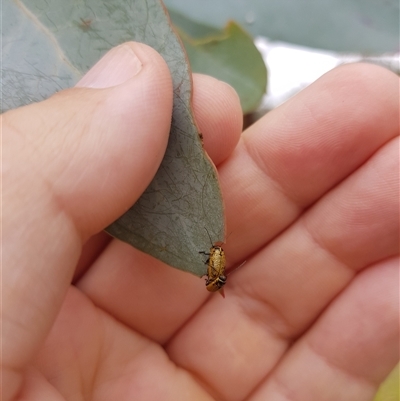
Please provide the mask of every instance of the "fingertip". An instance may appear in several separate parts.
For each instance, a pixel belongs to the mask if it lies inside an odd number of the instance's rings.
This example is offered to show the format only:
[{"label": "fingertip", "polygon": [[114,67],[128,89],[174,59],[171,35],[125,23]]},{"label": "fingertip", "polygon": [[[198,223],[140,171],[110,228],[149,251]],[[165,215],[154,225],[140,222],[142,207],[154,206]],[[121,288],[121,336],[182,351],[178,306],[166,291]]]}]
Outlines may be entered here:
[{"label": "fingertip", "polygon": [[398,95],[399,78],[389,70],[373,65],[361,63],[341,66],[329,72],[283,104],[270,112],[246,130],[243,135],[247,151],[268,176],[281,185],[284,193],[302,207],[307,207],[313,202],[370,158],[375,151],[398,134],[398,120],[399,106]]},{"label": "fingertip", "polygon": [[[98,104],[96,115],[99,134],[97,138],[93,138],[94,146],[98,146],[101,138],[103,153],[102,157],[96,156],[97,170],[95,174],[103,178],[102,186],[92,181],[93,187],[87,196],[92,198],[100,191],[108,217],[106,224],[110,223],[130,207],[142,194],[156,173],[163,158],[168,141],[171,123],[173,99],[173,89],[171,76],[167,65],[162,57],[153,49],[148,46],[137,43],[128,43],[143,64],[139,73],[124,84],[114,87]],[[95,232],[100,228],[104,228],[104,222],[98,222],[99,226],[95,228]],[[92,155],[92,150],[86,149],[87,153]]]},{"label": "fingertip", "polygon": [[199,129],[203,135],[205,149],[215,164],[218,165],[230,155],[238,143],[242,130],[243,120],[243,116],[239,97],[235,90],[228,84],[215,78],[206,75],[198,74],[193,74],[193,106],[196,119]]},{"label": "fingertip", "polygon": [[387,68],[372,63],[362,62],[354,63],[344,64],[335,68],[324,75],[320,79],[322,80],[335,81],[339,80],[350,85],[357,85],[361,82],[367,89],[366,81],[371,85],[376,84],[380,87],[388,81],[398,81],[399,77]]},{"label": "fingertip", "polygon": [[364,108],[375,107],[396,109],[397,114],[398,111],[399,76],[386,68],[370,63],[353,63],[340,66],[330,71],[319,79],[314,86],[315,89],[320,91],[324,89],[332,93],[334,97],[332,100],[338,100],[341,98],[347,102],[354,104],[358,104]]}]

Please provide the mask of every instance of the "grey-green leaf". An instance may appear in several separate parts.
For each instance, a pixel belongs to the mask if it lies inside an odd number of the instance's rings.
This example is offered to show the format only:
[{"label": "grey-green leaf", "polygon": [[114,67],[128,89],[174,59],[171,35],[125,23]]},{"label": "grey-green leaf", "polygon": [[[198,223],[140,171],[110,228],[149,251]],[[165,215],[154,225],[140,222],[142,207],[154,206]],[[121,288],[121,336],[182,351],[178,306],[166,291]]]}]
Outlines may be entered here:
[{"label": "grey-green leaf", "polygon": [[73,86],[82,75],[110,48],[123,42],[133,40],[145,43],[156,49],[165,59],[170,69],[174,86],[174,104],[170,137],[165,157],[155,177],[145,192],[132,208],[106,229],[110,234],[160,259],[171,266],[202,276],[206,273],[204,258],[198,251],[207,251],[211,245],[208,232],[212,242],[223,241],[225,232],[223,204],[215,168],[203,150],[199,134],[194,122],[190,102],[192,89],[189,67],[180,43],[172,29],[166,12],[159,0],[88,0],[84,2],[74,2],[59,0],[4,0],[3,5],[3,43],[2,90],[3,94],[2,111],[44,99],[59,90]]},{"label": "grey-green leaf", "polygon": [[267,71],[262,56],[254,44],[253,39],[237,24],[233,21],[229,22],[223,30],[218,31],[205,25],[194,22],[174,12],[171,16],[187,52],[193,71],[212,76],[229,84],[234,88],[239,96],[243,113],[247,114],[255,110],[261,101],[266,89],[267,81]]},{"label": "grey-green leaf", "polygon": [[202,24],[210,25],[216,28],[222,28],[228,20],[235,20],[254,36],[264,36],[275,41],[283,41],[316,48],[328,49],[343,52],[355,52],[367,55],[389,52],[398,52],[399,46],[399,0],[378,1],[374,0],[304,0],[300,1],[286,0],[201,0],[165,0],[166,6]]}]

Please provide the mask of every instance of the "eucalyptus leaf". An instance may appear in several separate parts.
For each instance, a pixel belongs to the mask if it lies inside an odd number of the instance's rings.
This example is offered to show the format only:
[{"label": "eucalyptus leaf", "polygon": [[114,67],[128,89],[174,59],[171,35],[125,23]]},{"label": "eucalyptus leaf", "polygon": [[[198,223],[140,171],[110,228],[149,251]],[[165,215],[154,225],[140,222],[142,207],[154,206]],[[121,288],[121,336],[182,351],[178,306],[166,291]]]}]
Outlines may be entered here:
[{"label": "eucalyptus leaf", "polygon": [[219,30],[204,24],[197,23],[171,10],[170,14],[185,47],[193,72],[206,74],[228,83],[235,89],[239,96],[243,112],[245,114],[255,110],[261,101],[266,89],[267,81],[267,71],[262,56],[254,44],[252,37],[247,33],[234,21],[229,22],[223,30]]},{"label": "eucalyptus leaf", "polygon": [[393,0],[380,1],[374,0],[304,0],[300,1],[286,0],[187,0],[164,0],[169,10],[174,10],[199,23],[206,24],[218,29],[224,26],[228,20],[235,20],[243,26],[254,36],[263,36],[276,41],[283,41],[309,47],[333,50],[341,52],[353,52],[368,55],[399,51],[399,0]]},{"label": "eucalyptus leaf", "polygon": [[130,40],[146,43],[156,49],[165,59],[170,69],[174,87],[174,103],[171,130],[167,150],[159,170],[148,188],[134,206],[106,229],[110,234],[158,258],[171,266],[202,276],[206,273],[204,259],[198,252],[210,250],[210,242],[223,242],[225,233],[223,204],[215,168],[203,150],[200,135],[195,125],[191,109],[191,82],[190,71],[180,42],[173,31],[166,11],[160,0],[97,0],[75,1],[51,0],[3,0],[2,87],[2,111],[45,99],[59,90],[73,86],[101,56],[114,46]]},{"label": "eucalyptus leaf", "polygon": [[187,15],[182,14],[173,9],[168,8],[169,15],[174,26],[178,28],[178,33],[183,32],[187,36],[193,39],[206,40],[210,38],[215,38],[223,36],[223,30],[207,24],[205,23],[201,23],[193,19],[187,17]]}]

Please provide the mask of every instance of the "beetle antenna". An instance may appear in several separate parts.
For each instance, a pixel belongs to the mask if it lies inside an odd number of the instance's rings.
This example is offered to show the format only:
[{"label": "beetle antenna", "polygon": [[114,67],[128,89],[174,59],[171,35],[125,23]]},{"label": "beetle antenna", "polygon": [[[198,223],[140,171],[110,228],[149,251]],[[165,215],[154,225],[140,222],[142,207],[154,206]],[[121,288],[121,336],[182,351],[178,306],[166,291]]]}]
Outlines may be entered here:
[{"label": "beetle antenna", "polygon": [[209,233],[206,227],[204,227],[207,233],[210,240],[210,241],[212,248],[214,246]]},{"label": "beetle antenna", "polygon": [[245,261],[244,261],[240,264],[228,271],[226,275],[228,276],[230,275],[238,269],[242,267],[247,261],[246,259]]}]

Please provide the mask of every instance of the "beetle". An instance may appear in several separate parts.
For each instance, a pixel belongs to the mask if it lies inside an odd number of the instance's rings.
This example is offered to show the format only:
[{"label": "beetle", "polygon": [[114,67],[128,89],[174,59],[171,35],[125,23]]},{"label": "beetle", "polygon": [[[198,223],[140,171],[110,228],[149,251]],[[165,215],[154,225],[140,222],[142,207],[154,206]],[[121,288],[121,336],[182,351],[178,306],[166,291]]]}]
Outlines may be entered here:
[{"label": "beetle", "polygon": [[226,283],[227,277],[225,274],[225,270],[226,262],[225,253],[221,246],[216,245],[212,245],[209,253],[202,251],[198,252],[208,256],[208,260],[204,263],[208,265],[207,272],[206,289],[211,292],[220,291],[221,295],[225,298],[223,287]]}]

